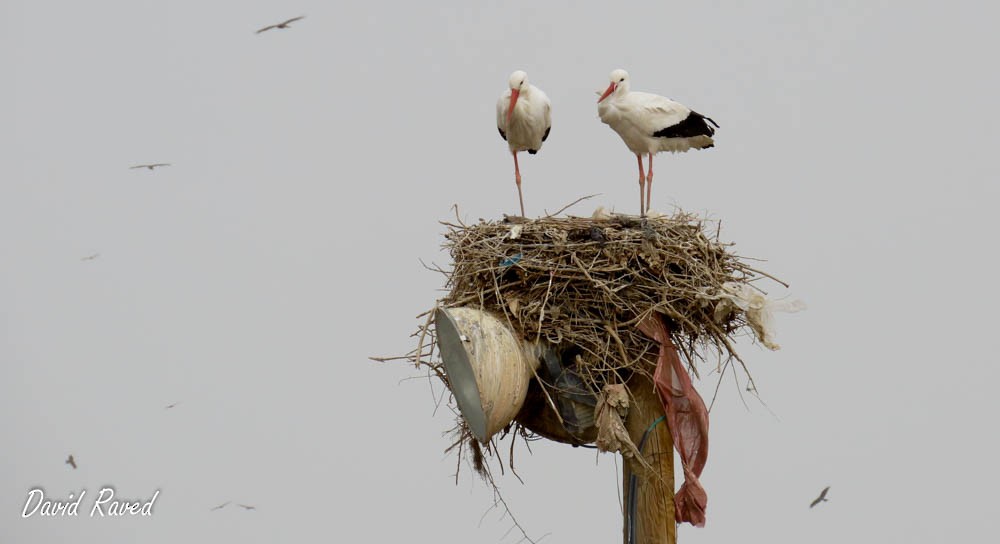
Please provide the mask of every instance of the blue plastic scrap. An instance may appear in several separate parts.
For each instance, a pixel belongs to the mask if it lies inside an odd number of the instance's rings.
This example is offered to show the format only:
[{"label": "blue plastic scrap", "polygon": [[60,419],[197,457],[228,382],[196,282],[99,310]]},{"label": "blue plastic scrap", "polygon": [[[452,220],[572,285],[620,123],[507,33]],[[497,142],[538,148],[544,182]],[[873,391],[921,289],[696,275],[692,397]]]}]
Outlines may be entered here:
[{"label": "blue plastic scrap", "polygon": [[514,256],[502,259],[500,263],[500,268],[506,268],[512,266],[517,263],[522,259],[523,255],[519,253]]}]

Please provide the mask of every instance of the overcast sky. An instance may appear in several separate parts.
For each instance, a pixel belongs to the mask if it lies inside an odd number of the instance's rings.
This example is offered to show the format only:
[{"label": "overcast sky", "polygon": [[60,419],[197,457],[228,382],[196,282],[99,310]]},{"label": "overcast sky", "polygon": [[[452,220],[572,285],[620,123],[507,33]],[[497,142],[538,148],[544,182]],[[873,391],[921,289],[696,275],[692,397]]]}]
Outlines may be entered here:
[{"label": "overcast sky", "polygon": [[[702,481],[710,496],[706,528],[680,527],[681,542],[763,541],[782,543],[981,541],[996,530],[998,367],[995,347],[997,246],[997,10],[980,2],[691,2],[507,2],[47,1],[0,1],[0,378],[0,542],[398,542],[516,542],[520,536],[492,505],[492,492],[465,467],[455,486],[455,458],[443,453],[454,415],[436,406],[426,378],[406,364],[372,364],[367,356],[401,354],[414,347],[415,316],[432,305],[443,282],[418,260],[446,265],[439,223],[456,203],[467,221],[517,212],[512,160],[494,126],[494,105],[513,69],[524,69],[553,102],[553,131],[540,154],[521,159],[527,214],[539,215],[592,192],[602,195],[571,210],[585,216],[597,205],[637,213],[635,160],[615,134],[597,119],[595,94],[615,67],[629,69],[634,89],[667,94],[719,122],[715,149],[657,158],[653,209],[681,208],[722,220],[722,238],[793,286],[786,292],[809,303],[807,312],[778,317],[778,353],[744,341],[739,345],[768,407],[737,395],[743,385],[727,380],[712,412],[710,456]],[[505,498],[530,536],[554,543],[620,541],[615,457],[555,444],[538,444],[515,459],[524,485],[508,475],[500,480]],[[152,519],[20,518],[29,489],[40,487],[57,499],[84,488],[92,498],[107,484],[125,498],[158,497]],[[291,29],[253,34],[261,26],[305,14]],[[256,511],[208,509],[227,500],[258,506]],[[831,500],[810,511],[807,503],[828,484]],[[709,397],[718,377],[706,369],[698,388]],[[144,161],[173,164],[154,171],[128,169]],[[71,452],[80,468],[62,463]]]}]

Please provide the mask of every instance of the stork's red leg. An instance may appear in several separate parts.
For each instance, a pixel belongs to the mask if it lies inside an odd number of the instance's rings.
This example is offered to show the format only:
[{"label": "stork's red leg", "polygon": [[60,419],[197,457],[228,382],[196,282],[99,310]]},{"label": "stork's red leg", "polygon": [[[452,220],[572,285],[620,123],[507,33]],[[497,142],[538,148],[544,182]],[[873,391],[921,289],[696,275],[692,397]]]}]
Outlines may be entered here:
[{"label": "stork's red leg", "polygon": [[524,217],[525,215],[521,185],[521,176],[519,172],[519,169],[516,150],[512,152],[514,158],[515,170],[515,179],[518,190],[520,207],[521,212],[521,216]]},{"label": "stork's red leg", "polygon": [[640,154],[636,154],[637,158],[639,173],[640,197],[640,216],[645,216],[645,207],[644,203],[645,201],[644,196],[645,176],[643,166]]},{"label": "stork's red leg", "polygon": [[653,178],[653,155],[651,152],[648,156],[648,160],[649,162],[646,180],[646,199],[645,210],[648,212],[651,208],[651,189]]}]

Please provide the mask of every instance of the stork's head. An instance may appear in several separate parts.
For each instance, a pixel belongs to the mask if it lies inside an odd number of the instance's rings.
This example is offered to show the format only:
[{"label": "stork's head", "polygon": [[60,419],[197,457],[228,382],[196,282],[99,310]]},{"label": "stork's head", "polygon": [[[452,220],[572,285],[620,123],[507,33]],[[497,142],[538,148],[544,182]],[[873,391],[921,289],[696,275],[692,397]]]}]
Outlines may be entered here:
[{"label": "stork's head", "polygon": [[513,91],[522,91],[528,84],[526,71],[517,70],[510,75],[508,80],[509,88]]},{"label": "stork's head", "polygon": [[508,82],[511,94],[507,115],[507,123],[509,124],[516,103],[521,92],[527,89],[529,85],[526,72],[519,70],[517,70],[510,75]]},{"label": "stork's head", "polygon": [[612,71],[609,77],[610,83],[608,87],[598,100],[599,103],[609,96],[614,93],[620,94],[629,92],[629,74],[623,69],[617,69]]}]

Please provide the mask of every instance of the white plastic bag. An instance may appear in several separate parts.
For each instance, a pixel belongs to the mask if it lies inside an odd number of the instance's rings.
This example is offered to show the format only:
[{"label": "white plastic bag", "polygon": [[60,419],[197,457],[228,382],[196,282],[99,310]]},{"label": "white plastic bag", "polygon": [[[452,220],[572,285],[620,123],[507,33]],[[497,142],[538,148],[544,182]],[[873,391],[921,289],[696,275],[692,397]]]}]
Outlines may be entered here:
[{"label": "white plastic bag", "polygon": [[763,294],[747,284],[728,282],[722,285],[721,292],[707,298],[717,300],[714,317],[719,323],[735,309],[742,311],[746,317],[747,322],[760,342],[769,349],[774,350],[781,349],[774,339],[775,332],[774,327],[773,312],[786,312],[793,313],[806,309],[805,303],[797,299],[783,299],[773,300],[768,298]]}]

